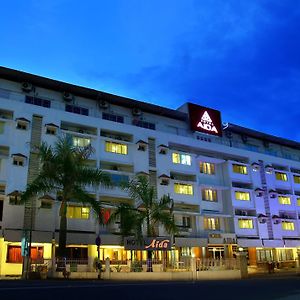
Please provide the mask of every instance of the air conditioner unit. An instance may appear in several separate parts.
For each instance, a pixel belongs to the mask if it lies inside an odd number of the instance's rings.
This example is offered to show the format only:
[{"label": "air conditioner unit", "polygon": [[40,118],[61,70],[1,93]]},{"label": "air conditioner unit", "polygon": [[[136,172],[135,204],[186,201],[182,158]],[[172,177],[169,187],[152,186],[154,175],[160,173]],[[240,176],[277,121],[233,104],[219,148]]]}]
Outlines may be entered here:
[{"label": "air conditioner unit", "polygon": [[29,93],[27,92],[31,92],[34,88],[32,84],[28,82],[23,82],[21,85],[21,87],[23,91]]},{"label": "air conditioner unit", "polygon": [[107,109],[109,107],[109,103],[108,102],[104,100],[100,100],[99,103],[99,107],[105,109]]},{"label": "air conditioner unit", "polygon": [[132,115],[136,116],[140,116],[142,113],[142,111],[141,110],[137,108],[133,108],[132,111]]},{"label": "air conditioner unit", "polygon": [[64,101],[69,102],[71,102],[73,99],[73,95],[71,93],[67,92],[63,92],[63,97]]}]

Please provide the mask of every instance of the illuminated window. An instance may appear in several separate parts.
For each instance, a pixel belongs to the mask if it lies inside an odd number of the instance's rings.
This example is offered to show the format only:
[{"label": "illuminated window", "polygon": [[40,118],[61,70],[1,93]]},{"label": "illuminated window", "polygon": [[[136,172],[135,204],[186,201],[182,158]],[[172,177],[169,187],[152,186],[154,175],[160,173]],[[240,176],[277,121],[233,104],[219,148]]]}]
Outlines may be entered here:
[{"label": "illuminated window", "polygon": [[282,222],[282,228],[283,230],[287,230],[294,231],[295,229],[294,223],[293,222],[283,221]]},{"label": "illuminated window", "polygon": [[73,145],[77,147],[86,147],[90,145],[91,143],[91,139],[87,138],[85,138],[73,136],[72,138],[73,140]]},{"label": "illuminated window", "polygon": [[126,155],[128,154],[127,149],[127,145],[125,144],[118,143],[107,141],[105,143],[105,150],[106,152],[110,152],[118,154]]},{"label": "illuminated window", "polygon": [[174,153],[172,153],[172,159],[173,163],[177,164],[190,165],[191,165],[191,156],[186,154]]},{"label": "illuminated window", "polygon": [[278,196],[278,200],[279,204],[287,205],[291,205],[291,198],[286,196]]},{"label": "illuminated window", "polygon": [[299,184],[300,184],[300,176],[293,175],[295,176],[293,176],[294,178],[294,183]]},{"label": "illuminated window", "polygon": [[250,229],[254,228],[253,225],[253,220],[251,219],[238,219],[238,222],[239,228],[244,229]]},{"label": "illuminated window", "polygon": [[288,181],[287,174],[285,173],[279,172],[275,172],[275,176],[276,180],[284,181]]},{"label": "illuminated window", "polygon": [[206,162],[200,162],[200,173],[211,175],[215,174],[215,164]]},{"label": "illuminated window", "polygon": [[[22,259],[21,248],[20,246],[16,246],[8,245],[7,250],[7,257],[6,262],[9,263],[22,263]],[[43,258],[43,247],[39,246],[40,247],[36,247],[32,246],[31,248],[30,255],[32,261],[35,262],[42,262]]]},{"label": "illuminated window", "polygon": [[211,217],[204,217],[204,229],[207,230],[220,230],[220,225],[219,218]]},{"label": "illuminated window", "polygon": [[237,164],[233,164],[232,167],[233,167],[233,171],[234,173],[238,173],[240,174],[247,175],[247,173],[248,175],[247,166]]},{"label": "illuminated window", "polygon": [[194,195],[193,194],[193,186],[189,184],[174,183],[174,192],[178,194]]},{"label": "illuminated window", "polygon": [[235,199],[237,200],[246,201],[250,201],[250,193],[248,192],[235,191]]},{"label": "illuminated window", "polygon": [[300,206],[300,198],[297,198],[297,206]]},{"label": "illuminated window", "polygon": [[209,189],[202,189],[202,200],[216,202],[218,201],[217,196],[217,190]]},{"label": "illuminated window", "polygon": [[89,219],[90,209],[89,207],[72,206],[68,206],[67,209],[67,218],[82,219]]}]

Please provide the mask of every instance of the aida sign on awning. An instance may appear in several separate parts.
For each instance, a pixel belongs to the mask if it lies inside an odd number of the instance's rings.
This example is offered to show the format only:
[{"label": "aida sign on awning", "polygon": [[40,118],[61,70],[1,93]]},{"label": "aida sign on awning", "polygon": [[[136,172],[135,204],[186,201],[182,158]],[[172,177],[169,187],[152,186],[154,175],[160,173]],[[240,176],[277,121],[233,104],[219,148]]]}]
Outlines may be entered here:
[{"label": "aida sign on awning", "polygon": [[188,104],[189,112],[189,116],[191,129],[194,131],[198,131],[204,133],[218,136],[222,136],[222,129],[221,116],[220,111],[201,106],[190,103]]},{"label": "aida sign on awning", "polygon": [[128,237],[124,239],[124,246],[125,250],[144,250],[148,251],[159,250],[170,250],[171,248],[171,238],[169,237],[157,237],[149,238],[145,237],[140,240],[130,237]]}]

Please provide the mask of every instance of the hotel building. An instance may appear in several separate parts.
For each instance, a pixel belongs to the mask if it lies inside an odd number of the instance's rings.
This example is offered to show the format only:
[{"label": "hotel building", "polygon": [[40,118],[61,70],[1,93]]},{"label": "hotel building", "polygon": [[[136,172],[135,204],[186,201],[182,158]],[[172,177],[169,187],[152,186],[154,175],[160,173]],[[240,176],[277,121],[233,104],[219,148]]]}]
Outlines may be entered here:
[{"label": "hotel building", "polygon": [[[20,194],[38,171],[37,154],[32,146],[44,141],[53,145],[59,136],[64,134],[73,137],[74,145],[83,146],[91,144],[95,151],[87,162],[90,167],[98,167],[110,173],[115,186],[111,189],[88,189],[89,193],[103,204],[103,212],[106,217],[121,203],[128,203],[132,201],[118,185],[121,181],[128,180],[139,173],[148,176],[151,184],[155,187],[158,198],[168,193],[174,201],[174,215],[179,231],[174,240],[174,248],[167,254],[179,260],[186,256],[221,258],[234,256],[239,247],[248,252],[249,264],[255,266],[271,260],[287,265],[295,265],[300,242],[300,143],[231,124],[224,124],[218,111],[188,103],[175,110],[110,94],[104,92],[1,67],[0,74],[0,275],[16,275],[22,272],[21,240],[25,229],[30,229],[32,236],[32,246],[31,255],[34,260],[52,259],[54,245],[58,243],[59,225],[59,202],[56,195],[44,195],[25,204],[20,204]],[[101,237],[101,259],[109,257],[113,263],[130,259],[130,251],[126,251],[121,244],[119,222],[99,227],[90,207],[71,203],[67,209],[68,225],[67,245],[69,258],[85,260],[90,268],[97,253],[95,239],[99,232]],[[159,228],[159,236],[168,236],[163,228]]]}]

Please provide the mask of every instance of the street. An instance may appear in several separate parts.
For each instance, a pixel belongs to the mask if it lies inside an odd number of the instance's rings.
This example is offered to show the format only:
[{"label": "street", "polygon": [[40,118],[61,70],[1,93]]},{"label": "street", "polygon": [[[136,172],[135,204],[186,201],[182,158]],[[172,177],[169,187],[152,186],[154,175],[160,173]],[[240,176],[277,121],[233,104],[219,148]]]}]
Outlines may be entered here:
[{"label": "street", "polygon": [[271,299],[300,300],[300,277],[291,276],[288,277],[253,278],[244,280],[212,281],[184,282],[120,282],[88,280],[74,281],[76,280],[63,280],[33,281],[11,280],[0,280],[1,299],[29,299],[33,300],[38,299],[94,299],[151,300],[184,299],[188,297],[194,297],[197,299],[251,299],[255,300],[260,299]]}]

